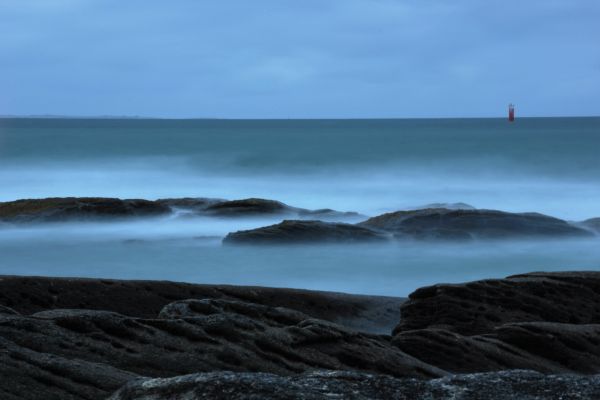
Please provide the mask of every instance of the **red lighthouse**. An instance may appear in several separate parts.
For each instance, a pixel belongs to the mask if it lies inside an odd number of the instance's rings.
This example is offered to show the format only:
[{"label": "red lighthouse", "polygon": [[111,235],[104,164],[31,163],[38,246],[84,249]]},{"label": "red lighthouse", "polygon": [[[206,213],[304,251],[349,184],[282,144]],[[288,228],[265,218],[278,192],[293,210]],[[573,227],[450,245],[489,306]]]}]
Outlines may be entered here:
[{"label": "red lighthouse", "polygon": [[508,120],[511,122],[513,122],[515,118],[514,108],[514,104],[510,103],[508,109]]}]

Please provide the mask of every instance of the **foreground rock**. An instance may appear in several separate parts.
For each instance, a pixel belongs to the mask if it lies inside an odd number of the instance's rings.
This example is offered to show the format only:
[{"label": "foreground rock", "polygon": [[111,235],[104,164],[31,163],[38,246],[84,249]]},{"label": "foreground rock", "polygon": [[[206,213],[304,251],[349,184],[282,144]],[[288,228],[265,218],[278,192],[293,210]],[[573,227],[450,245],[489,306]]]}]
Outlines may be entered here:
[{"label": "foreground rock", "polygon": [[227,300],[193,300],[168,305],[157,318],[136,318],[105,311],[54,309],[27,316],[0,314],[0,374],[3,378],[1,390],[19,399],[50,398],[39,394],[50,393],[58,398],[102,398],[136,376],[169,377],[190,373],[215,371],[264,372],[288,375],[319,369],[365,372],[405,377],[426,378],[444,376],[445,372],[406,354],[390,343],[389,337],[358,332],[327,321],[315,319],[295,310]]},{"label": "foreground rock", "polygon": [[392,342],[405,352],[421,360],[453,373],[492,371],[511,369],[530,369],[547,373],[560,373],[571,372],[593,374],[600,372],[600,272],[566,272],[562,273],[535,273],[515,276],[504,279],[486,280],[454,285],[439,285],[418,289],[401,308],[402,318],[395,330]]},{"label": "foreground rock", "polygon": [[189,299],[220,299],[250,302],[275,307],[284,307],[293,309],[315,318],[337,323],[353,329],[374,333],[389,333],[397,323],[400,317],[400,306],[405,299],[396,297],[356,295],[351,294],[295,289],[285,289],[249,286],[214,285],[194,284],[165,281],[145,281],[100,279],[0,276],[0,304],[12,310],[0,312],[19,313],[26,315],[50,309],[83,309],[115,312],[124,315],[145,318],[155,318],[167,304],[175,301]]},{"label": "foreground rock", "polygon": [[542,322],[529,322],[525,323],[505,324],[495,329],[491,334],[468,336],[441,329],[429,329],[413,330],[401,332],[394,337],[393,343],[408,354],[453,373],[462,373],[492,371],[512,369],[530,369],[545,373],[574,373],[591,374],[600,373],[600,324],[588,325],[561,324]]},{"label": "foreground rock", "polygon": [[359,224],[361,226],[393,233],[397,238],[405,238],[431,240],[431,239],[460,240],[479,238],[488,239],[539,237],[579,237],[592,236],[587,230],[571,225],[565,221],[555,218],[535,213],[513,213],[491,210],[454,210],[442,208],[435,208],[410,211],[401,211],[385,214],[371,218]]},{"label": "foreground rock", "polygon": [[388,240],[386,235],[364,227],[349,224],[339,223],[331,223],[319,221],[289,220],[284,220],[282,223],[250,230],[234,232],[227,235],[223,241],[226,244],[280,244],[303,243],[337,243],[360,242],[379,242]]},{"label": "foreground rock", "polygon": [[497,327],[507,323],[539,321],[578,324],[600,324],[600,272],[579,272],[534,273],[511,276],[505,279],[491,279],[459,284],[440,284],[418,289],[409,296],[409,300],[401,306],[401,320],[394,333],[415,329],[434,328],[445,329],[466,335],[472,335],[490,333]]},{"label": "foreground rock", "polygon": [[393,378],[388,376],[343,372],[318,371],[295,376],[287,377],[261,373],[236,373],[226,372],[190,375],[166,379],[141,380],[130,383],[112,396],[109,400],[183,399],[194,400],[227,398],[231,400],[258,399],[287,400],[297,399],[316,400],[324,399],[387,400],[391,399],[404,400],[426,399],[447,400],[542,400],[546,399],[581,400],[588,400],[600,398],[600,376],[544,375],[530,371],[513,371],[453,376],[426,381]]},{"label": "foreground rock", "polygon": [[9,202],[0,202],[0,220],[13,223],[34,222],[60,222],[74,220],[97,220],[130,217],[145,217],[163,215],[170,213],[171,209],[165,205],[151,201],[138,199],[129,199],[123,200],[115,198],[71,198],[53,198],[20,200]]},{"label": "foreground rock", "polygon": [[[130,381],[141,377],[136,374],[115,368],[106,363],[96,363],[68,357],[63,357],[52,354],[31,349],[29,345],[21,346],[0,336],[0,399],[5,400],[21,400],[28,399],[61,400],[95,399],[104,398],[109,394]],[[5,322],[0,319],[0,324]]]},{"label": "foreground rock", "polygon": [[[401,307],[401,299],[284,289],[183,284],[164,282],[18,277],[0,277],[0,399],[103,399],[118,390],[112,399],[158,399],[250,398],[281,399],[303,398],[410,399],[495,399],[596,398],[600,389],[599,377],[600,367],[600,272],[567,272],[559,273],[534,273],[453,285],[441,284],[416,290]],[[389,319],[400,308],[403,315],[392,336],[364,332],[361,328],[384,329],[372,321]]]}]

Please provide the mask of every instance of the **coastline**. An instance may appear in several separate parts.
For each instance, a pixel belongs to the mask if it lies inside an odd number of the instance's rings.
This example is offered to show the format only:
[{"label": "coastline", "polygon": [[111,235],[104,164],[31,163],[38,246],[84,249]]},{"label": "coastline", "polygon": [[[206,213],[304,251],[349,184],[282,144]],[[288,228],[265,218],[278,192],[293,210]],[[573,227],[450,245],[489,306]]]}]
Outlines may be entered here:
[{"label": "coastline", "polygon": [[[578,394],[582,399],[593,399],[600,391],[600,351],[592,339],[600,334],[600,272],[529,273],[505,278],[457,284],[441,284],[416,290],[407,299],[290,289],[192,284],[163,281],[125,281],[101,279],[0,276],[0,374],[8,379],[0,390],[5,399],[33,399],[50,390],[62,399],[103,398],[112,395],[111,399],[140,399],[159,394],[165,398],[216,398],[228,392],[235,400],[255,396],[272,399],[303,398],[319,399],[334,395],[357,399],[414,398],[438,393],[440,399],[450,399],[459,392],[473,393],[464,399],[504,399],[537,395],[541,399]],[[386,333],[381,328],[394,322],[396,327]],[[549,386],[555,389],[551,396],[542,394]]]}]

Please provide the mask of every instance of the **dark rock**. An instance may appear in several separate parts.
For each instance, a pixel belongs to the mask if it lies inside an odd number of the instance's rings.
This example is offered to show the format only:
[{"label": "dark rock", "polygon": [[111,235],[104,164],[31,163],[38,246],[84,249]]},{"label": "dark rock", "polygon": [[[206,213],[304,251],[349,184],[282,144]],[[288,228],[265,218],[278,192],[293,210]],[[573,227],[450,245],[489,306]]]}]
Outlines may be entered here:
[{"label": "dark rock", "polygon": [[600,373],[600,325],[582,325],[539,322],[505,324],[495,329],[492,334],[465,336],[445,330],[431,329],[404,331],[395,336],[392,342],[405,352],[425,362],[454,373],[479,372],[512,369],[529,369],[547,373],[572,373],[595,374]]},{"label": "dark rock", "polygon": [[0,305],[0,315],[2,314],[15,315],[19,315],[19,313],[11,308],[9,307],[4,306]]},{"label": "dark rock", "polygon": [[170,212],[170,208],[166,206],[148,200],[132,199],[123,200],[115,198],[71,198],[64,198],[28,199],[0,203],[0,220],[11,222],[59,222],[73,220],[85,220],[108,219],[131,217],[143,217],[163,215]]},{"label": "dark rock", "polygon": [[258,304],[238,301],[210,299],[189,299],[168,304],[159,313],[158,317],[166,319],[195,317],[226,313],[239,313],[245,315],[249,315],[262,321],[268,321],[274,324],[279,324],[283,323],[292,324],[297,324],[312,317],[301,312],[283,307],[271,307]]},{"label": "dark rock", "polygon": [[184,198],[170,198],[160,199],[156,200],[156,203],[170,207],[172,209],[179,209],[193,211],[198,212],[206,210],[206,208],[210,206],[219,203],[227,201],[223,199],[209,198],[194,198],[186,197]]},{"label": "dark rock", "polygon": [[543,375],[530,371],[512,371],[451,376],[427,381],[421,381],[413,379],[400,379],[382,375],[375,375],[351,372],[316,371],[295,376],[283,376],[261,373],[242,373],[224,372],[197,374],[164,379],[138,380],[130,383],[112,396],[109,400],[182,399],[192,400],[213,399],[244,400],[256,399],[287,400],[303,399],[308,400],[328,400],[333,398],[357,400],[408,400],[425,399],[448,400],[552,400],[556,399],[571,400],[590,400],[600,398],[600,376],[552,375]]},{"label": "dark rock", "polygon": [[361,226],[393,233],[397,238],[432,239],[468,239],[473,238],[492,239],[522,237],[590,236],[588,231],[569,224],[566,221],[536,213],[513,213],[491,210],[453,210],[441,208],[410,211],[401,211],[385,214],[371,218],[359,224]]},{"label": "dark rock", "polygon": [[496,329],[495,335],[498,339],[508,344],[522,349],[536,356],[550,361],[564,368],[575,372],[587,374],[595,374],[600,373],[600,324],[590,325],[582,325],[540,322],[506,324]]},{"label": "dark rock", "polygon": [[[72,400],[104,398],[122,386],[127,382],[140,377],[133,373],[117,369],[105,363],[97,363],[35,351],[27,346],[20,346],[0,336],[0,399],[7,400],[42,399],[53,400]],[[6,323],[0,315],[0,324]]]},{"label": "dark rock", "polygon": [[[112,312],[87,310],[52,310],[39,312],[31,316],[0,315],[0,338],[6,347],[24,348],[42,357],[49,357],[63,364],[61,368],[26,362],[33,365],[28,375],[43,375],[54,368],[58,374],[48,385],[35,384],[36,392],[47,386],[69,387],[75,397],[86,398],[76,386],[69,386],[69,381],[76,381],[76,371],[81,370],[80,378],[91,390],[112,389],[126,378],[135,376],[166,377],[198,372],[218,371],[267,372],[288,375],[318,369],[357,371],[421,378],[439,377],[446,373],[406,354],[391,344],[388,337],[357,332],[323,320],[314,319],[293,310],[225,300],[191,300],[167,306],[161,313],[162,318],[149,319],[129,317]],[[11,362],[0,364],[0,376],[13,376],[17,367]],[[29,399],[29,388],[18,386],[9,386],[11,393]],[[92,366],[102,365],[104,373],[94,376]]]},{"label": "dark rock", "polygon": [[387,236],[367,228],[349,224],[306,220],[284,220],[282,223],[250,230],[240,231],[228,234],[222,242],[226,244],[282,244],[305,243],[329,243],[366,242],[383,241],[388,240]]},{"label": "dark rock", "polygon": [[491,279],[459,284],[441,284],[418,289],[409,296],[409,300],[401,306],[401,320],[393,333],[417,329],[436,328],[449,330],[466,335],[474,335],[494,332],[494,328],[511,322],[521,322],[540,321],[577,324],[600,324],[600,272],[563,272],[561,273],[535,273],[512,276],[505,279]]},{"label": "dark rock", "polygon": [[490,334],[486,335],[464,336],[454,332],[440,329],[422,329],[401,332],[393,338],[392,342],[403,351],[421,360],[453,373],[468,373],[494,371],[513,369],[528,369],[546,373],[562,373],[575,372],[577,368],[567,368],[544,357],[540,357],[504,342],[495,335]]},{"label": "dark rock", "polygon": [[283,203],[278,201],[255,198],[246,199],[229,201],[225,201],[210,205],[205,210],[207,213],[218,216],[230,217],[237,216],[275,215],[281,214],[292,213],[297,210]]},{"label": "dark rock", "polygon": [[324,209],[312,210],[290,206],[284,203],[278,201],[255,198],[238,200],[215,202],[202,209],[202,213],[208,215],[224,217],[243,217],[283,215],[296,216],[302,219],[319,219],[327,221],[344,220],[359,220],[362,216],[355,212],[342,212],[330,209]]},{"label": "dark rock", "polygon": [[405,299],[396,297],[370,296],[296,289],[284,289],[249,286],[207,285],[160,281],[144,281],[97,279],[0,276],[0,304],[10,307],[23,314],[30,314],[51,309],[85,309],[111,311],[125,315],[146,318],[154,318],[168,304],[178,300],[207,298],[233,300],[255,303],[275,307],[284,307],[293,309],[316,318],[331,321],[358,330],[376,333],[389,333],[400,318],[400,305]]}]

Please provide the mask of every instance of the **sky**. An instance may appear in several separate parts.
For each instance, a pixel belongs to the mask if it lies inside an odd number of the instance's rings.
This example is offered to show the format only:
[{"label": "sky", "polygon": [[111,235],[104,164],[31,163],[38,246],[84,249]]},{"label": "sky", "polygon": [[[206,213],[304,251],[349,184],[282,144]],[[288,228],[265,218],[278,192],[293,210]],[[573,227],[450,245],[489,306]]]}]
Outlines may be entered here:
[{"label": "sky", "polygon": [[177,118],[353,118],[476,117],[504,116],[509,102],[514,102],[520,116],[557,116],[600,115],[600,0],[302,0],[235,0],[204,1],[190,0],[0,0],[0,115],[52,114],[77,116],[120,115]]}]

